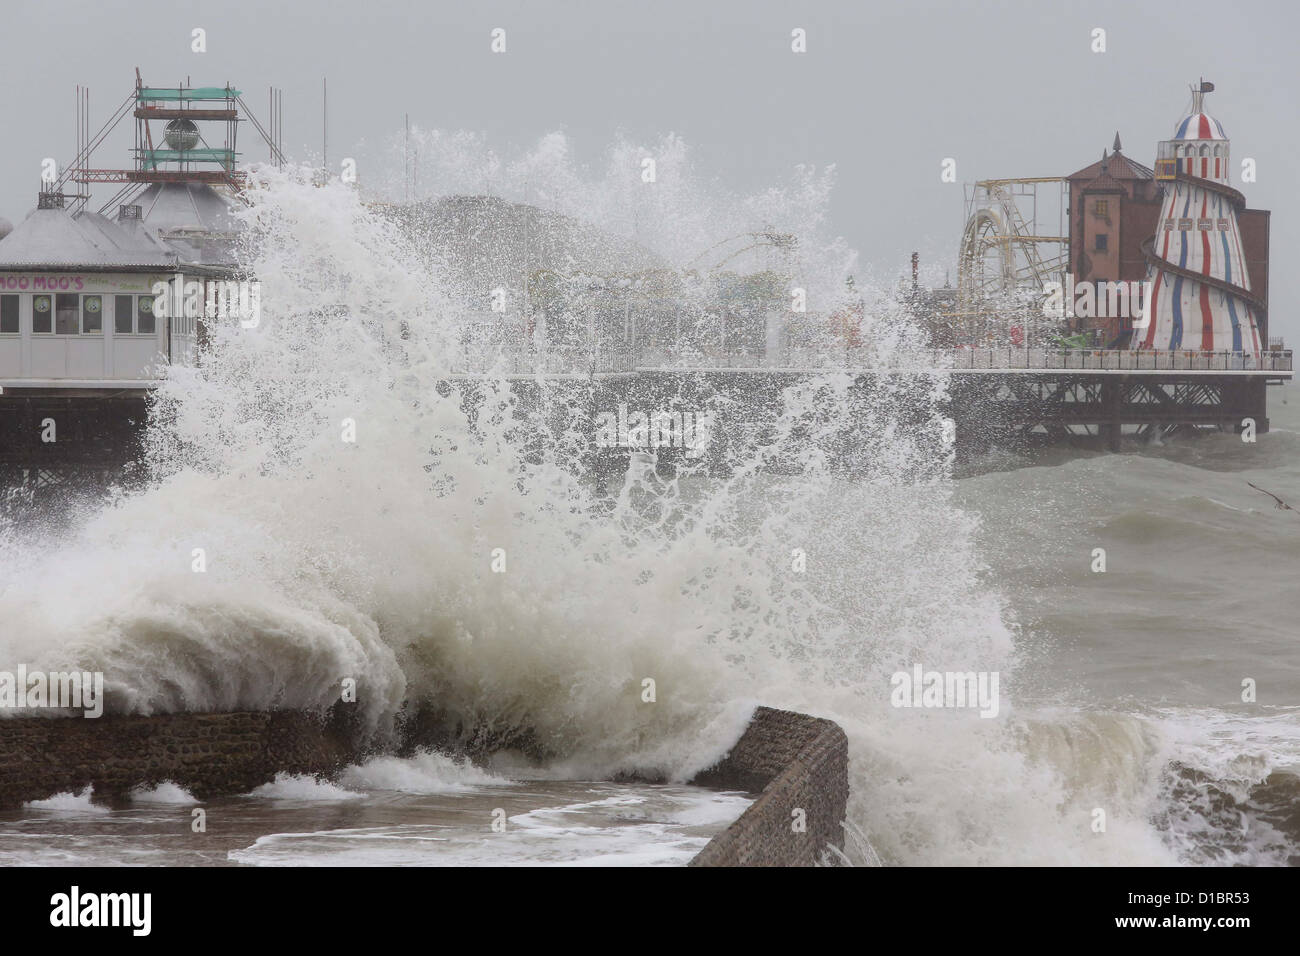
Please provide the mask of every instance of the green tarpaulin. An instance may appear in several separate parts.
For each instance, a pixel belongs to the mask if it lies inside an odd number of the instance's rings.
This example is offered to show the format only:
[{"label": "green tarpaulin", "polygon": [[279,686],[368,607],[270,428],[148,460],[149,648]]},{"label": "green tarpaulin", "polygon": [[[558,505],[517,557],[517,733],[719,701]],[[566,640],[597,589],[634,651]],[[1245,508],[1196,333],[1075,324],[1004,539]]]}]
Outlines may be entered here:
[{"label": "green tarpaulin", "polygon": [[232,89],[208,87],[206,88],[141,88],[137,94],[137,99],[142,102],[177,101],[209,101],[230,99],[240,95],[240,91]]},{"label": "green tarpaulin", "polygon": [[196,148],[187,150],[158,149],[152,150],[141,150],[143,157],[146,161],[217,161],[233,163],[236,154],[233,150],[208,148]]}]

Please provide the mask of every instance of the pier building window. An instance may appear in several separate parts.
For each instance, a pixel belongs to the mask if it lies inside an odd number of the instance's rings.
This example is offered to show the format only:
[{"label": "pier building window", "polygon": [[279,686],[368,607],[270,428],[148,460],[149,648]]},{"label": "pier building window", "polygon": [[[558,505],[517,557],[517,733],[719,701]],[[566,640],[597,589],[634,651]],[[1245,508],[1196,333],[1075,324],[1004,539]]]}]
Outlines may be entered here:
[{"label": "pier building window", "polygon": [[114,329],[116,334],[131,334],[134,330],[134,320],[135,306],[133,297],[129,295],[115,295],[114,300]]},{"label": "pier building window", "polygon": [[1106,252],[1108,249],[1108,234],[1100,234],[1100,233],[1095,236],[1095,251],[1100,252]]},{"label": "pier building window", "polygon": [[1107,218],[1109,214],[1108,211],[1108,200],[1097,200],[1094,204],[1094,216],[1101,218]]},{"label": "pier building window", "polygon": [[154,334],[156,329],[155,317],[153,311],[154,297],[150,295],[137,296],[137,330],[139,334]]},{"label": "pier building window", "polygon": [[154,295],[115,295],[114,300],[114,329],[117,334],[131,334],[154,335],[156,327],[156,321],[153,313]]},{"label": "pier building window", "polygon": [[102,297],[98,295],[84,295],[82,299],[82,323],[81,330],[83,334],[101,334],[103,330],[102,325]]},{"label": "pier building window", "polygon": [[33,333],[39,333],[48,334],[52,332],[52,295],[34,295],[33,300]]},{"label": "pier building window", "polygon": [[20,297],[16,295],[2,295],[0,299],[0,334],[17,334],[19,330],[19,309]]},{"label": "pier building window", "polygon": [[58,293],[55,297],[55,334],[62,335],[74,335],[80,332],[80,295],[73,293]]}]

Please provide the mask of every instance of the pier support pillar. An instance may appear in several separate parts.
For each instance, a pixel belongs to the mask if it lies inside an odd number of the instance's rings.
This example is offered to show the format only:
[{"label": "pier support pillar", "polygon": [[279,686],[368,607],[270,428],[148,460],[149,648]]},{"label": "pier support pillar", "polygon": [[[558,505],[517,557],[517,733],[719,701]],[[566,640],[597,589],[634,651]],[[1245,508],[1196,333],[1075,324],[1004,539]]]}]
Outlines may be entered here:
[{"label": "pier support pillar", "polygon": [[1121,401],[1126,383],[1122,377],[1107,377],[1101,382],[1102,420],[1099,427],[1100,434],[1105,440],[1108,451],[1117,452],[1121,450],[1122,432]]}]

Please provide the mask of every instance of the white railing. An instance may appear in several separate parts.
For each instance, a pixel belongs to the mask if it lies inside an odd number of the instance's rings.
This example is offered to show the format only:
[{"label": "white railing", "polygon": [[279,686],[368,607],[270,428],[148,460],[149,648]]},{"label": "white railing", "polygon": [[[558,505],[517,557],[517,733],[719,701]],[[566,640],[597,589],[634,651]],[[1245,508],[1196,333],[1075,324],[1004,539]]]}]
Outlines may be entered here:
[{"label": "white railing", "polygon": [[1293,371],[1293,354],[1291,350],[1266,351],[1262,353],[1221,351],[1178,350],[1051,349],[1009,348],[957,348],[935,353],[937,363],[958,370],[1003,369],[1174,371]]},{"label": "white railing", "polygon": [[864,348],[830,350],[788,349],[774,357],[748,352],[687,353],[664,349],[646,349],[636,352],[624,349],[589,352],[545,352],[498,351],[462,359],[453,370],[458,374],[529,376],[534,375],[596,375],[660,369],[689,370],[729,369],[834,370],[905,369],[1066,371],[1073,370],[1154,372],[1165,371],[1221,371],[1292,372],[1293,356],[1291,349],[1253,353],[1224,351],[1158,350],[1054,349],[1003,347],[905,351],[885,354]]},{"label": "white railing", "polygon": [[632,372],[635,368],[634,357],[628,351],[605,351],[594,353],[572,352],[531,352],[502,350],[494,353],[483,351],[477,354],[463,357],[452,365],[452,373],[458,375],[472,375],[525,377],[534,375],[551,376],[557,375],[577,376]]}]

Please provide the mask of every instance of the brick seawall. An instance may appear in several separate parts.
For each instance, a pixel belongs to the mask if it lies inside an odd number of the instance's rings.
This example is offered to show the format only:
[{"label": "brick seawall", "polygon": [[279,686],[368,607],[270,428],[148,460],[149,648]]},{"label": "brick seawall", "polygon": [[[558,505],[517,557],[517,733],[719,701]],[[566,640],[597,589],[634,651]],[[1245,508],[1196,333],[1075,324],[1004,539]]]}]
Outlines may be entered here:
[{"label": "brick seawall", "polygon": [[278,772],[321,774],[339,769],[355,751],[348,733],[335,722],[297,711],[168,714],[152,716],[108,715],[95,719],[57,717],[0,719],[0,809],[94,785],[96,794],[110,799],[123,796],[135,787],[174,782],[201,799],[246,792],[272,780]]},{"label": "brick seawall", "polygon": [[691,862],[691,866],[811,866],[820,861],[828,846],[843,847],[843,828],[848,797],[848,754],[846,733],[835,722],[803,714],[759,706],[741,738],[723,760],[690,781],[698,785],[760,792],[758,799],[726,830],[714,838]]},{"label": "brick seawall", "polygon": [[[246,792],[272,780],[277,773],[328,775],[363,755],[349,721],[293,711],[193,713],[148,716],[108,715],[93,720],[61,717],[0,719],[0,810],[92,786],[98,798],[123,798],[131,789],[173,782],[201,799]],[[760,706],[745,731],[725,758],[690,781],[697,785],[759,793],[757,800],[690,862],[694,866],[802,866],[817,863],[829,844],[841,848],[848,791],[846,735],[833,721]]]}]

